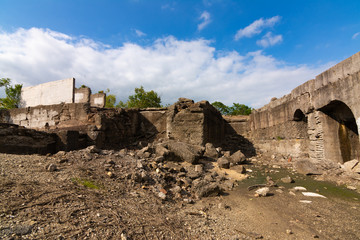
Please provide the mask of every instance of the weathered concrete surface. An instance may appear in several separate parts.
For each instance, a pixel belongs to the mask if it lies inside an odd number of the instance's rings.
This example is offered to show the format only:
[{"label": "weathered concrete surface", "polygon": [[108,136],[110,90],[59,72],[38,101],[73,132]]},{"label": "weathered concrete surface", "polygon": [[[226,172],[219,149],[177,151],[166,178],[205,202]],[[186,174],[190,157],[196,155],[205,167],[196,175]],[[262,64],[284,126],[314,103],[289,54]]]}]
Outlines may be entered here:
[{"label": "weathered concrete surface", "polygon": [[92,94],[90,97],[90,105],[93,107],[97,107],[101,108],[105,107],[106,101],[106,94],[104,93],[95,93],[97,94]]},{"label": "weathered concrete surface", "polygon": [[91,89],[87,87],[85,87],[76,89],[75,88],[74,103],[89,103],[90,101]]},{"label": "weathered concrete surface", "polygon": [[166,137],[166,118],[167,108],[149,108],[145,109],[140,109],[139,112],[141,120],[141,131],[144,132],[147,137],[162,137],[162,138]]},{"label": "weathered concrete surface", "polygon": [[89,104],[85,103],[77,104],[72,103],[70,104],[59,104],[47,106],[40,106],[7,110],[0,110],[0,122],[7,123],[16,124],[28,128],[40,130],[45,130],[59,128],[63,128],[82,125],[85,125],[88,119],[88,113],[90,112],[90,108]]},{"label": "weathered concrete surface", "polygon": [[204,146],[208,142],[218,145],[224,140],[225,130],[224,120],[219,112],[209,102],[205,101],[194,103],[192,100],[184,98],[179,98],[179,101],[169,107],[167,118],[167,137],[171,139],[180,139],[180,140],[191,144]]},{"label": "weathered concrete surface", "polygon": [[75,78],[68,78],[70,79],[59,80],[41,84],[36,86],[26,87],[22,88],[21,99],[21,107],[26,108],[24,107],[29,107],[41,105],[50,105],[62,103],[74,103]]},{"label": "weathered concrete surface", "polygon": [[287,156],[292,156],[296,158],[300,158],[308,156],[310,160],[321,165],[326,165],[332,163],[347,161],[354,158],[359,159],[360,154],[359,141],[360,105],[358,104],[359,100],[360,84],[360,52],[354,55],[319,75],[314,79],[307,82],[294,89],[291,93],[279,99],[275,99],[265,106],[256,110],[251,114],[249,123],[251,131],[251,137],[258,147],[266,151],[270,151]]}]

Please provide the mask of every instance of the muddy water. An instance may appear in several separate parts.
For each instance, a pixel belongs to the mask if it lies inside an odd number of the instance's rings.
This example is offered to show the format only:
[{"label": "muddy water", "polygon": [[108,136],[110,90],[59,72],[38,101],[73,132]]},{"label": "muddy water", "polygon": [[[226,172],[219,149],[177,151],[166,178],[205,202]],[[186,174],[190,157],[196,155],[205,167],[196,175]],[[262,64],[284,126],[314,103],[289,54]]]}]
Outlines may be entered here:
[{"label": "muddy water", "polygon": [[[348,189],[343,185],[336,185],[335,183],[323,181],[319,181],[315,180],[313,176],[308,176],[296,173],[291,170],[282,168],[276,168],[265,166],[261,166],[251,165],[245,168],[250,169],[253,171],[247,173],[249,177],[239,182],[239,189],[244,190],[243,189],[253,185],[262,184],[267,184],[266,177],[270,176],[275,183],[279,186],[283,186],[286,189],[290,189],[296,186],[301,186],[306,188],[308,192],[313,192],[318,193],[325,196],[330,199],[340,199],[353,202],[360,202],[360,194],[353,190]],[[280,179],[289,175],[295,182],[293,183],[283,183]]]}]

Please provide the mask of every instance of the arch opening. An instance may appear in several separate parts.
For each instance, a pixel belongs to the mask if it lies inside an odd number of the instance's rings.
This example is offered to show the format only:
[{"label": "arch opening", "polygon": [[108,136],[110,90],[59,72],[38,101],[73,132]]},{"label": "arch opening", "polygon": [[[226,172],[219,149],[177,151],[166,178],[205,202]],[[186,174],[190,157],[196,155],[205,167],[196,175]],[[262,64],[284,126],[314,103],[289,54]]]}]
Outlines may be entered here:
[{"label": "arch opening", "polygon": [[[340,157],[339,161],[343,163],[350,160],[355,159],[359,159],[360,148],[358,128],[356,122],[355,118],[350,108],[344,103],[340,101],[336,100],[331,102],[325,106],[319,109],[319,110],[327,115],[330,119],[326,119],[326,129],[328,129],[327,138],[323,141],[329,142],[334,145],[329,148],[338,146],[337,150],[340,154],[339,158]],[[336,154],[336,149],[333,149],[335,156]],[[331,151],[331,149],[328,150]]]},{"label": "arch opening", "polygon": [[307,118],[303,112],[299,109],[297,109],[294,114],[293,120],[298,122],[302,121],[303,122],[307,122]]}]

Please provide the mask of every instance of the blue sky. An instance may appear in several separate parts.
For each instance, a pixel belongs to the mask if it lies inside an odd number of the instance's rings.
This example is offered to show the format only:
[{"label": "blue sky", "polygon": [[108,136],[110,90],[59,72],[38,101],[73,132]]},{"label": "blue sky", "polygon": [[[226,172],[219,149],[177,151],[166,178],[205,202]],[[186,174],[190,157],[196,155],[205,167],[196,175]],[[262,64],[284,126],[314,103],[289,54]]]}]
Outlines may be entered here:
[{"label": "blue sky", "polygon": [[116,95],[118,100],[124,100],[132,93],[134,88],[143,85],[146,90],[156,90],[161,96],[164,104],[173,102],[180,97],[187,97],[196,100],[221,101],[229,105],[235,102],[244,103],[253,107],[260,107],[265,104],[273,97],[279,97],[290,92],[296,86],[314,77],[334,64],[360,51],[360,0],[339,1],[335,0],[251,1],[225,1],[215,0],[193,1],[160,1],[140,0],[106,1],[84,0],[80,1],[22,0],[0,0],[0,77],[8,77],[27,86],[75,76],[78,85],[85,84],[91,87],[94,92],[108,88]]}]

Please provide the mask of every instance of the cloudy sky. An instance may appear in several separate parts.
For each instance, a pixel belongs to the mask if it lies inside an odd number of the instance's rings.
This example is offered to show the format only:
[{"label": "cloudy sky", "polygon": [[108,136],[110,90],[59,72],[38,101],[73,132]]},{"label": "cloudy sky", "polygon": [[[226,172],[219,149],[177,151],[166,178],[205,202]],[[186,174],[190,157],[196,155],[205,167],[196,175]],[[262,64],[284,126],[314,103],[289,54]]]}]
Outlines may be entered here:
[{"label": "cloudy sky", "polygon": [[220,101],[226,104],[241,103],[257,108],[265,104],[273,97],[280,97],[290,92],[294,87],[314,77],[331,66],[360,51],[360,0],[294,0],[290,1],[272,0],[233,1],[229,0],[205,0],[201,1],[185,0],[172,1],[146,0],[0,0],[0,77],[9,77],[14,82],[29,86],[60,79],[75,77],[77,86],[84,84],[92,88],[93,92],[109,89],[117,96],[117,100],[126,100],[136,87],[144,86],[145,90],[154,90],[160,94],[163,104],[174,103],[180,96],[196,100]]}]

